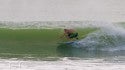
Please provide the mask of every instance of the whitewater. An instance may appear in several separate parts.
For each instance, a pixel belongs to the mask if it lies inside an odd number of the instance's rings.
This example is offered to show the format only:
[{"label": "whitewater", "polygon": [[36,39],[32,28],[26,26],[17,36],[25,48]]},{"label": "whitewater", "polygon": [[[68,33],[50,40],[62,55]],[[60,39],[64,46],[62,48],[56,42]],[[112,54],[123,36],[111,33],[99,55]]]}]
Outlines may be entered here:
[{"label": "whitewater", "polygon": [[111,60],[111,62],[109,62],[105,59],[106,60],[102,59],[92,59],[76,60],[70,60],[66,57],[58,61],[29,61],[15,60],[9,59],[11,60],[0,60],[0,69],[3,70],[124,70],[125,68],[125,63],[123,62],[117,61],[117,59],[114,60],[116,61]]},{"label": "whitewater", "polygon": [[[87,34],[86,37],[85,37],[74,43],[68,49],[66,48],[62,48],[66,46],[58,46],[56,50],[58,54],[59,52],[64,56],[48,57],[39,57],[42,59],[37,58],[31,59],[13,58],[1,58],[0,61],[0,70],[125,70],[125,26],[122,24],[118,23],[114,23],[98,21],[47,21],[43,21],[23,22],[2,21],[1,23],[0,21],[0,28],[5,28],[14,30],[23,29],[58,29],[71,28],[75,29],[76,28],[83,28],[81,29],[88,28],[97,28],[97,30]],[[26,57],[30,58],[34,58],[32,57],[28,56]]]}]

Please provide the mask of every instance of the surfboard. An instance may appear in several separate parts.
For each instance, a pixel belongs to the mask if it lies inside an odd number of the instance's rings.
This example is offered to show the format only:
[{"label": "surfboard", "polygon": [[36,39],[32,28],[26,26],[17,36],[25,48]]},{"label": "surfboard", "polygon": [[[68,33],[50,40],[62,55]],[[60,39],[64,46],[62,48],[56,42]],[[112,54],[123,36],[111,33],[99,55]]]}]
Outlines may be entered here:
[{"label": "surfboard", "polygon": [[61,42],[57,44],[70,44],[68,45],[75,43],[77,41],[71,41],[67,42]]}]

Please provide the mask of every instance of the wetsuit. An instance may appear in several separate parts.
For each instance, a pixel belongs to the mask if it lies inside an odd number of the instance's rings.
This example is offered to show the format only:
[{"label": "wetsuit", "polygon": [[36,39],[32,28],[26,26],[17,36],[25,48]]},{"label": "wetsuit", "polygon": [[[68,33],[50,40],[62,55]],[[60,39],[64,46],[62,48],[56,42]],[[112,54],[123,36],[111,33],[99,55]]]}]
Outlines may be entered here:
[{"label": "wetsuit", "polygon": [[77,36],[78,38],[78,33],[69,33],[68,36],[70,38],[74,38],[78,39]]}]

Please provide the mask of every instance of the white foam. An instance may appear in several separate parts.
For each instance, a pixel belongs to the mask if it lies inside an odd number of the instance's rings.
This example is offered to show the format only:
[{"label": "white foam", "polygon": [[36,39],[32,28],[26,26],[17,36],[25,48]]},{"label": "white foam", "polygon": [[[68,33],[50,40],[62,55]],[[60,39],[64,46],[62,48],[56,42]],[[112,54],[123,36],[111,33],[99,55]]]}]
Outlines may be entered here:
[{"label": "white foam", "polygon": [[[96,49],[97,51],[98,47],[99,49],[99,50],[108,51],[118,51],[123,50],[123,49],[125,45],[125,29],[122,27],[116,24],[103,22],[104,23],[98,22],[96,22],[92,25],[101,29],[87,35],[87,37],[73,44],[74,47],[80,47],[85,48],[89,50],[94,50]],[[100,49],[99,47],[101,47]]]},{"label": "white foam", "polygon": [[90,59],[88,60],[70,60],[54,61],[28,61],[12,60],[0,60],[0,69],[3,70],[124,70],[125,68],[125,67],[124,63],[118,63],[106,62],[102,59]]}]

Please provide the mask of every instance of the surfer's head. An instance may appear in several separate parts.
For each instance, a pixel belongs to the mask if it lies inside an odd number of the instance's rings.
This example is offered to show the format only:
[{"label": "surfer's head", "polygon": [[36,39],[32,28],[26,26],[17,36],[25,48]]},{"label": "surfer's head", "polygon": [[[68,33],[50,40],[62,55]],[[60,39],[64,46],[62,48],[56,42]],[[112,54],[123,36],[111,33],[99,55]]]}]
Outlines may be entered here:
[{"label": "surfer's head", "polygon": [[73,33],[75,31],[72,29],[64,29],[64,32],[67,33]]}]

